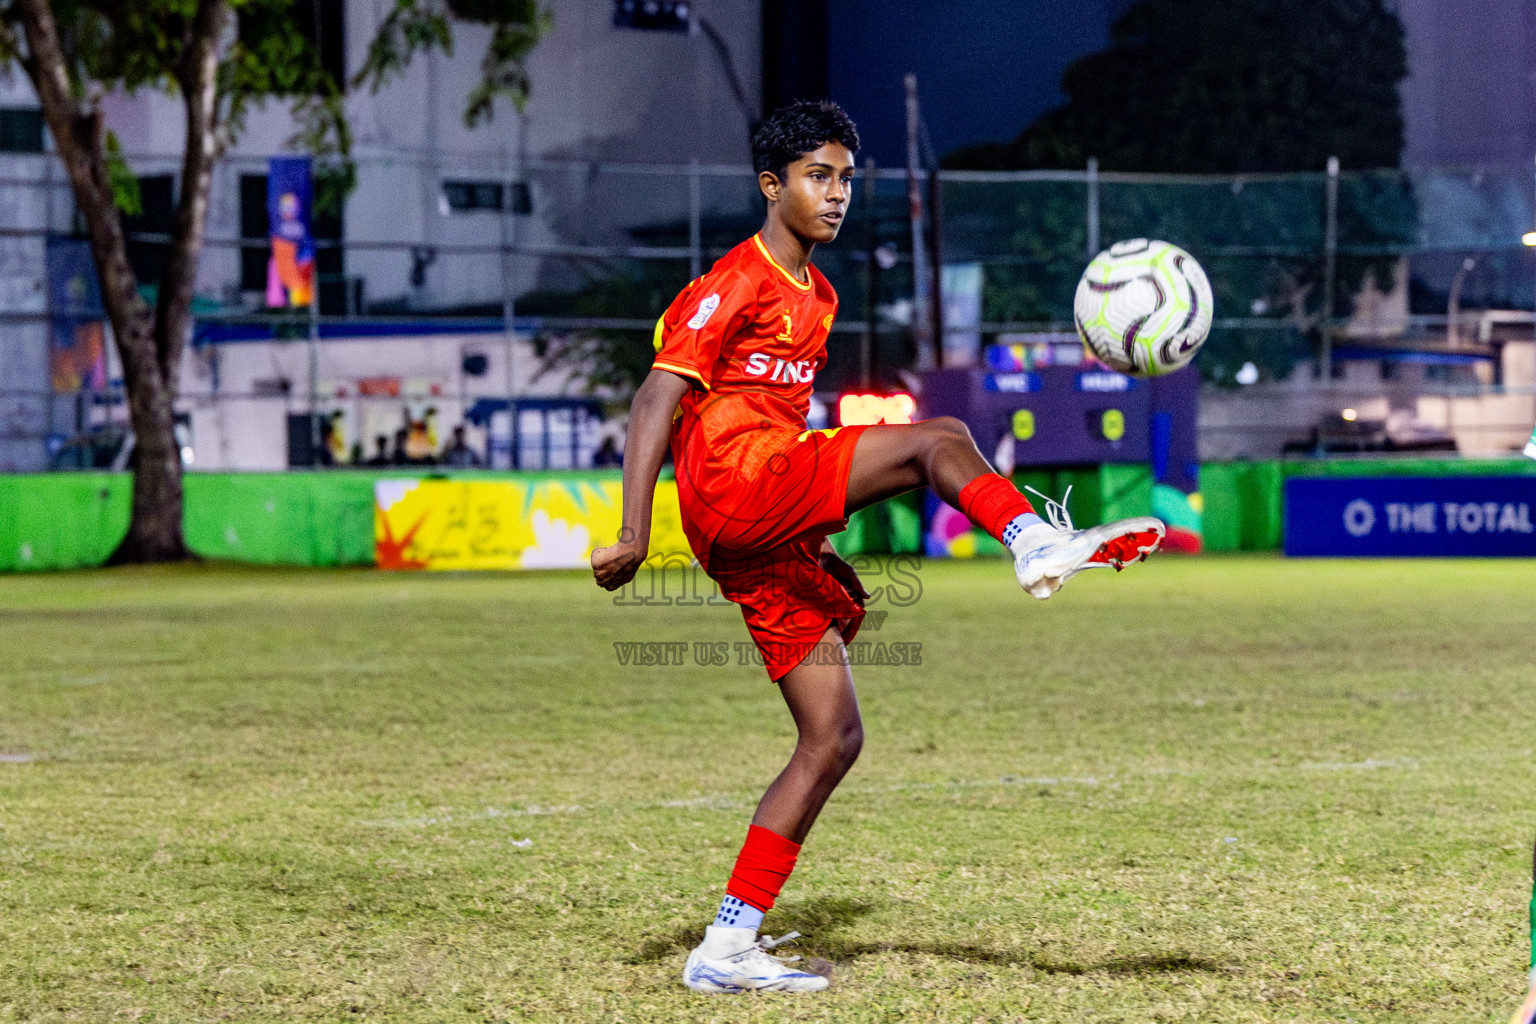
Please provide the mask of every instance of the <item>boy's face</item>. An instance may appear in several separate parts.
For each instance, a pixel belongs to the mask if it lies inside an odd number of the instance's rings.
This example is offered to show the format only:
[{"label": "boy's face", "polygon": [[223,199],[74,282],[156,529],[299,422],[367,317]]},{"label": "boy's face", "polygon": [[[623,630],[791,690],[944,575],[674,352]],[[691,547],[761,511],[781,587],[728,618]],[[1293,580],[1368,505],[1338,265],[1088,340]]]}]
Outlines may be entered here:
[{"label": "boy's face", "polygon": [[831,242],[836,237],[847,211],[855,168],[852,153],[840,143],[831,142],[789,164],[782,180],[770,172],[760,174],[760,187],[772,206],[770,216],[775,216],[797,236],[813,243]]}]

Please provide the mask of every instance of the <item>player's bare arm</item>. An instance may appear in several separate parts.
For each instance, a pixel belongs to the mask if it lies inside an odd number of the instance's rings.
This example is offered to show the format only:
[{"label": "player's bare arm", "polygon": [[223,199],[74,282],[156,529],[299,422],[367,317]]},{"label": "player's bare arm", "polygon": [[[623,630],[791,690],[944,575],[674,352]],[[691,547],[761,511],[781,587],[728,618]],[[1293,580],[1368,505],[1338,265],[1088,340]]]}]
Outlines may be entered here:
[{"label": "player's bare arm", "polygon": [[618,541],[612,545],[594,550],[591,563],[597,583],[608,590],[618,589],[632,580],[649,554],[651,519],[656,482],[668,448],[671,423],[678,404],[691,385],[687,379],[665,370],[652,369],[637,392],[632,404],[624,456],[622,524]]},{"label": "player's bare arm", "polygon": [[871,596],[859,579],[853,566],[841,557],[828,538],[824,538],[820,549],[819,560],[823,568],[861,605]]}]

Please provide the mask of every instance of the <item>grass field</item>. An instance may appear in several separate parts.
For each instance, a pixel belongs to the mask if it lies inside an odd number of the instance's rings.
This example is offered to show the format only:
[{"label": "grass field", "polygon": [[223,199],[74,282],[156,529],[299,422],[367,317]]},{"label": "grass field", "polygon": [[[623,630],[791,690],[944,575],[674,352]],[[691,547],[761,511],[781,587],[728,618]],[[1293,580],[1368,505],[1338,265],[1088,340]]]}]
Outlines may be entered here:
[{"label": "grass field", "polygon": [[595,1021],[1486,1022],[1504,1019],[1523,991],[1531,841],[1536,832],[1536,563],[1296,563],[1268,557],[1165,559],[1126,573],[1083,576],[1047,605],[1024,599],[1002,564],[925,564],[872,639],[922,644],[922,665],[857,669],[866,719],[866,752],[823,816],[768,927],[806,933],[800,950],[833,964],[834,987],[822,996],[705,998],[679,986],[680,963],[710,917],[758,794],[787,756],[793,733],[776,692],[756,666],[662,668],[619,665],[614,642],[745,640],[734,608],[618,607],[579,573],[457,576],[191,568],[0,578],[0,1021]]}]

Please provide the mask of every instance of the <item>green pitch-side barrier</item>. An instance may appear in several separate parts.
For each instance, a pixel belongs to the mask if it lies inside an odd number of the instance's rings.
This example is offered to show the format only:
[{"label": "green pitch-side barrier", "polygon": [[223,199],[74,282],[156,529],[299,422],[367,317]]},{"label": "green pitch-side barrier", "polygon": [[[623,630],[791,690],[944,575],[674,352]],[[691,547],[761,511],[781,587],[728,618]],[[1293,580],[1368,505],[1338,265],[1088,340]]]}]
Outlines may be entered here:
[{"label": "green pitch-side barrier", "polygon": [[[254,563],[317,566],[368,565],[374,561],[374,481],[414,474],[397,470],[279,473],[189,473],[185,479],[185,528],[188,545],[204,558]],[[69,569],[101,565],[127,530],[132,479],[124,473],[61,473],[38,475],[0,475],[0,571]],[[1146,512],[1150,505],[1150,476],[1144,466],[1114,466],[1017,474],[1017,481],[1057,497],[1073,485],[1072,510],[1080,525]],[[921,493],[898,497],[856,514],[834,542],[843,553],[919,553],[923,550]],[[490,480],[512,478],[512,474],[468,471],[443,474],[446,478]],[[577,474],[522,474],[527,477],[619,477],[617,470]]]},{"label": "green pitch-side barrier", "polygon": [[[367,565],[374,561],[374,482],[412,474],[393,471],[335,471],[278,473],[190,473],[186,478],[186,536],[191,548],[205,558],[256,563],[316,566]],[[33,475],[0,475],[0,571],[69,569],[100,565],[120,541],[128,522],[131,479],[123,473],[60,473]],[[1536,475],[1536,460],[1349,460],[1205,464],[1201,470],[1205,547],[1207,551],[1273,550],[1281,543],[1283,481],[1294,475]],[[1151,512],[1151,471],[1143,465],[1109,465],[1049,471],[1019,471],[1014,480],[1056,498],[1072,486],[1071,513],[1080,527]],[[902,496],[858,513],[834,543],[844,553],[920,553],[923,549],[921,493]],[[447,478],[495,480],[512,474],[468,471],[444,474]],[[618,477],[613,472],[524,474],[537,477]],[[988,538],[977,552],[1000,554],[1002,549]]]}]

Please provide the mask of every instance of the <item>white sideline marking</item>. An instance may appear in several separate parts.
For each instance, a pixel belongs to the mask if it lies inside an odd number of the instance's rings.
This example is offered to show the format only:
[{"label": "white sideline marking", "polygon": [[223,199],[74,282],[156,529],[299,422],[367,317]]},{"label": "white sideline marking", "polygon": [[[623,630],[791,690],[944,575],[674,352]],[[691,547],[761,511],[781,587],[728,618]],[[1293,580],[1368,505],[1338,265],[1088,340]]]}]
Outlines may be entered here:
[{"label": "white sideline marking", "polygon": [[0,763],[15,764],[24,764],[33,763],[36,759],[35,755],[28,753],[0,753]]},{"label": "white sideline marking", "polygon": [[395,828],[404,827],[417,827],[429,825],[490,820],[506,817],[520,817],[577,814],[585,812],[586,808],[579,805],[543,806],[531,805],[525,808],[487,808],[483,811],[463,814],[448,814],[410,818],[399,818],[367,820],[358,823],[365,827]]},{"label": "white sideline marking", "polygon": [[[732,811],[755,805],[761,794],[754,793],[718,793],[647,803],[596,805],[590,808],[579,805],[559,805],[504,808],[489,807],[479,812],[368,820],[358,822],[365,828],[406,828],[459,823],[470,823],[502,818],[575,815],[589,812],[615,813],[661,809],[700,809]],[[902,783],[884,786],[850,787],[837,791],[844,796],[862,796],[974,789],[1003,786],[1077,786],[1092,787],[1158,776],[1189,776],[1202,773],[1171,770],[1099,778],[1092,776],[1020,776],[1010,774],[984,779]],[[1291,767],[1255,766],[1260,774],[1294,771],[1365,771],[1418,768],[1420,761],[1407,757],[1383,759],[1368,759],[1357,762],[1324,762],[1304,763]],[[31,755],[0,755],[0,761],[18,757],[32,760]]]},{"label": "white sideline marking", "polygon": [[[589,809],[580,805],[543,806],[531,805],[525,808],[490,808],[472,813],[366,820],[359,822],[363,827],[384,828],[402,828],[492,820],[505,817],[560,816],[584,813]],[[1006,775],[991,779],[899,784],[893,786],[853,788],[841,791],[849,795],[863,795],[1020,785],[1100,785],[1099,779],[1089,777],[1026,777]],[[738,793],[715,793],[696,797],[639,804],[599,806],[593,809],[610,812],[633,810],[706,808],[716,810],[734,810],[755,804],[760,796]]]},{"label": "white sideline marking", "polygon": [[1388,759],[1369,759],[1358,762],[1303,763],[1297,767],[1306,770],[1344,771],[1357,770],[1374,770],[1386,768],[1416,768],[1418,763],[1414,759],[1404,757]]}]

